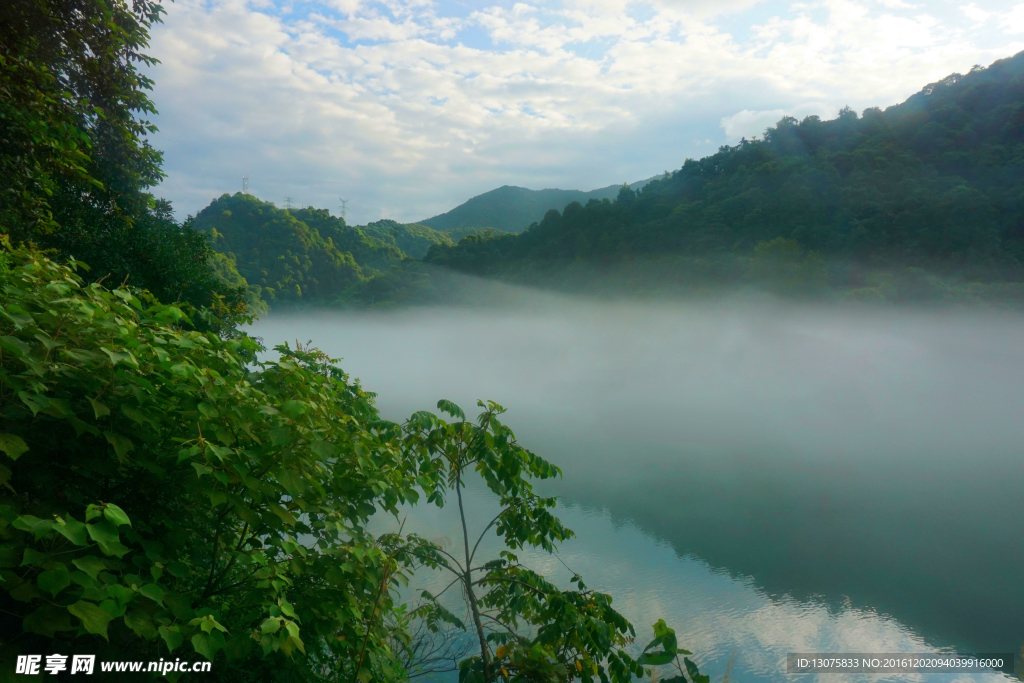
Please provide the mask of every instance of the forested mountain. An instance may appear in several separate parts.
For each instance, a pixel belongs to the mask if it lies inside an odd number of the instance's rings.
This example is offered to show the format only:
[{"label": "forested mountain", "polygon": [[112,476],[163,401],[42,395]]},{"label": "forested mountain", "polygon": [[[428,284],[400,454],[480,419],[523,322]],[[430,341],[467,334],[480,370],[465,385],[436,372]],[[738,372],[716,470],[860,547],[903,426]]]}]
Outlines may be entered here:
[{"label": "forested mountain", "polygon": [[[493,228],[497,231],[518,233],[534,222],[539,221],[548,210],[561,208],[573,201],[585,203],[592,199],[614,198],[621,186],[612,185],[590,191],[552,189],[534,190],[512,186],[503,186],[472,198],[448,212],[418,222],[441,232],[471,228]],[[629,185],[634,189],[639,189],[646,185],[651,179]]]},{"label": "forested mountain", "polygon": [[550,210],[521,235],[472,236],[455,246],[435,245],[424,260],[474,274],[516,277],[533,281],[582,261],[600,268],[627,265],[637,258],[659,270],[703,285],[768,274],[797,286],[828,283],[848,288],[876,288],[880,272],[903,278],[911,267],[917,279],[932,277],[961,282],[1020,281],[1024,259],[1024,57],[1024,53],[932,83],[898,106],[865,109],[862,116],[845,107],[834,120],[783,118],[760,139],[744,140],[702,160],[688,159],[680,169],[636,192],[622,187],[615,198],[569,203],[562,212]]},{"label": "forested mountain", "polygon": [[401,224],[392,220],[384,219],[379,221],[369,223],[361,228],[366,234],[375,238],[384,243],[393,245],[408,255],[419,259],[425,256],[431,245],[440,244],[450,246],[454,244],[453,240],[446,234],[420,224]]},{"label": "forested mountain", "polygon": [[193,224],[196,229],[209,235],[214,248],[226,256],[256,293],[271,304],[327,302],[347,287],[401,260],[405,255],[395,244],[382,241],[346,224],[343,219],[331,216],[327,210],[310,208],[291,210],[281,209],[250,195],[238,193],[219,197],[195,217]]}]

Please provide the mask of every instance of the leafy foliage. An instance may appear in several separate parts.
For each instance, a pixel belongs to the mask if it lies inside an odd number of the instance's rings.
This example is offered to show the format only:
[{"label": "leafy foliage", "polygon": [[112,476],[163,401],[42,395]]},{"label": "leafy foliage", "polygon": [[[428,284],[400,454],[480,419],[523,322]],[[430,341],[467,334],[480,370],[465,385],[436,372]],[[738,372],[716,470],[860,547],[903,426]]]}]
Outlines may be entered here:
[{"label": "leafy foliage", "polygon": [[[551,513],[557,500],[535,494],[531,480],[560,476],[560,469],[519,445],[512,430],[499,420],[504,409],[494,402],[478,402],[482,410],[475,423],[468,421],[462,409],[448,400],[438,401],[438,409],[455,419],[450,423],[427,411],[414,414],[406,425],[405,448],[421,457],[420,480],[427,494],[427,501],[442,506],[453,491],[457,500],[463,553],[459,556],[438,547],[430,559],[454,576],[447,589],[458,583],[466,597],[472,622],[468,627],[479,643],[479,653],[460,662],[460,682],[469,683],[500,680],[561,682],[574,680],[628,683],[651,672],[624,649],[636,637],[632,625],[611,607],[612,597],[586,588],[578,573],[571,578],[572,589],[562,590],[519,561],[516,553],[530,547],[554,552],[558,543],[574,535]],[[479,477],[497,499],[501,511],[472,540],[462,493],[470,476]],[[507,548],[487,562],[476,558],[481,542],[492,529]],[[422,596],[442,610],[437,597],[426,592]]]},{"label": "leafy foliage", "polygon": [[[400,676],[389,640],[403,617],[390,592],[379,590],[385,575],[402,577],[421,542],[413,537],[370,537],[364,526],[370,515],[416,499],[415,467],[403,456],[397,426],[379,421],[370,397],[316,351],[281,348],[282,360],[251,366],[258,348],[252,340],[184,330],[182,309],[141,299],[130,291],[83,284],[72,271],[25,250],[15,250],[2,259],[3,306],[0,310],[0,445],[9,459],[0,476],[9,493],[0,500],[4,601],[2,628],[6,647],[46,652],[76,637],[92,638],[97,651],[117,650],[116,659],[160,657],[183,648],[212,659],[222,651],[235,667],[235,681],[304,651],[307,655],[286,668],[295,673],[326,665],[342,679],[361,647],[368,674],[381,678]],[[390,614],[390,625],[370,615]]]},{"label": "leafy foliage", "polygon": [[148,27],[160,18],[161,6],[150,0],[94,2],[90,0],[56,2],[49,0],[11,0],[0,7],[0,105],[0,232],[10,232],[19,238],[52,231],[73,216],[103,213],[129,217],[141,214],[149,202],[140,190],[160,179],[159,156],[144,139],[153,129],[149,122],[135,115],[155,112],[145,92],[152,84],[137,67],[154,63],[141,52],[148,44]]},{"label": "leafy foliage", "polygon": [[[464,679],[492,681],[501,674],[519,680],[626,680],[645,671],[623,648],[632,641],[633,627],[611,607],[611,597],[587,589],[577,576],[574,590],[561,590],[519,562],[513,552],[529,546],[548,550],[572,534],[551,513],[555,500],[534,495],[529,479],[555,476],[557,468],[518,445],[511,430],[500,422],[501,407],[489,402],[475,425],[445,400],[438,407],[459,420],[449,424],[427,412],[415,413],[404,426],[380,420],[369,395],[317,350],[282,346],[278,361],[256,361],[259,346],[249,337],[200,332],[182,309],[124,289],[107,290],[27,248],[4,251],[0,260],[0,447],[8,463],[0,466],[0,601],[1,660],[22,652],[68,651],[76,642],[105,658],[146,660],[191,654],[231,664],[213,670],[225,680],[262,680],[273,671],[278,680],[400,680],[415,663],[411,624],[464,626],[432,598],[413,610],[398,601],[397,589],[417,567],[459,569],[459,562],[444,549],[407,533],[371,535],[366,524],[378,512],[393,513],[422,496],[440,506],[453,489],[460,504],[466,474],[475,470],[499,499],[504,510],[487,526],[503,538],[508,551],[477,567],[468,545],[462,579],[472,600],[482,650],[462,663]],[[484,630],[484,617],[503,628]],[[517,633],[520,624],[537,633]]]},{"label": "leafy foliage", "polygon": [[153,83],[138,70],[155,62],[145,55],[149,27],[161,17],[161,5],[149,0],[72,1],[12,0],[0,6],[0,136],[0,234],[7,233],[16,241],[30,240],[61,255],[86,260],[92,269],[82,275],[148,289],[163,301],[184,301],[194,306],[211,306],[216,300],[233,311],[244,307],[245,287],[226,285],[209,267],[213,254],[205,240],[188,226],[175,224],[169,202],[155,199],[144,191],[161,179],[160,156],[146,139],[156,129],[143,117],[156,112],[146,93]]}]

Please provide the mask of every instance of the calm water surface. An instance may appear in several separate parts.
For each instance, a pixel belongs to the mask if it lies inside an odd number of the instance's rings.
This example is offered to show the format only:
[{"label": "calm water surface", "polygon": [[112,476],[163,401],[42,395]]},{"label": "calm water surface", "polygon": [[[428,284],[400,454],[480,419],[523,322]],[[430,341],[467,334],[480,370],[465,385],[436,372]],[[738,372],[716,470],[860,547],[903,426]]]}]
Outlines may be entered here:
[{"label": "calm water surface", "polygon": [[[1015,314],[897,310],[827,310],[762,302],[660,305],[582,302],[548,297],[499,311],[452,309],[370,314],[314,313],[270,316],[253,327],[268,344],[312,340],[378,396],[383,415],[398,421],[447,397],[471,413],[477,399],[494,399],[509,409],[506,419],[526,446],[562,467],[565,477],[548,488],[561,497],[561,517],[579,536],[564,545],[558,558],[534,552],[531,563],[561,582],[569,576],[562,562],[583,575],[589,586],[608,592],[645,640],[655,619],[665,618],[716,682],[732,657],[735,680],[784,680],[786,652],[927,652],[942,648],[989,652],[1020,650],[1024,628],[1024,317]],[[455,537],[451,510],[415,510],[406,527],[432,538]],[[470,495],[475,517],[488,520],[489,500]],[[423,587],[436,590],[442,578],[423,576]],[[943,675],[922,677],[951,682],[963,677]],[[850,677],[829,675],[822,682],[840,683]]]}]

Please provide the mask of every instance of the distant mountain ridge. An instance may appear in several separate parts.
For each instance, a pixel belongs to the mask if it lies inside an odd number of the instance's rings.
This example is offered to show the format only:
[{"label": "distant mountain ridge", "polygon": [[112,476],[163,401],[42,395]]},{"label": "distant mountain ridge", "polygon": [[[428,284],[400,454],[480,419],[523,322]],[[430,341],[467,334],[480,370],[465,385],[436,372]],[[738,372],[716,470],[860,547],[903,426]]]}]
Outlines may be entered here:
[{"label": "distant mountain ridge", "polygon": [[[416,222],[439,231],[446,231],[488,227],[507,232],[520,233],[533,223],[540,221],[549,209],[561,210],[568,204],[576,201],[585,204],[590,200],[615,199],[622,185],[613,185],[589,191],[553,189],[534,190],[506,185],[474,197],[445,213]],[[637,192],[660,175],[628,185]]]},{"label": "distant mountain ridge", "polygon": [[796,296],[834,295],[872,301],[1000,300],[1024,305],[1024,57],[1023,53],[931,83],[901,104],[856,112],[845,106],[835,119],[783,117],[759,139],[745,140],[700,160],[687,159],[680,169],[650,182],[639,192],[622,187],[613,201],[578,201],[546,212],[538,223],[517,234],[469,236],[453,246],[433,244],[423,261],[467,274],[509,280],[537,287],[634,287],[639,291],[706,291],[718,287],[755,286]]}]

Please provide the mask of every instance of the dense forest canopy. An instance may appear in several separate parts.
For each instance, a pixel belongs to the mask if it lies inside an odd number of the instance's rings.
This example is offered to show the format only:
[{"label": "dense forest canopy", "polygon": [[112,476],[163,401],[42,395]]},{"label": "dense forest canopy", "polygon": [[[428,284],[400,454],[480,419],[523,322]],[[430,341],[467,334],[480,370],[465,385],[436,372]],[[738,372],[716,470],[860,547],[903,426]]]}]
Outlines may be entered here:
[{"label": "dense forest canopy", "polygon": [[[465,236],[497,233],[483,228],[455,228],[441,232],[420,224],[402,224],[386,218],[363,226],[352,226],[321,208],[284,209],[248,194],[237,193],[216,198],[193,219],[186,221],[185,232],[205,246],[204,235],[214,250],[209,260],[222,288],[245,292],[245,302],[254,312],[299,305],[336,305],[374,306],[391,300],[416,301],[434,300],[433,286],[422,276],[422,265],[410,261],[424,258],[433,245],[452,246]],[[441,298],[450,298],[450,286]]]},{"label": "dense forest canopy", "polygon": [[419,259],[425,256],[431,245],[435,244],[454,245],[452,237],[448,233],[438,231],[421,224],[402,224],[386,218],[361,227],[363,231],[385,243],[392,244],[409,256]]},{"label": "dense forest canopy", "polygon": [[879,270],[915,268],[969,281],[1020,281],[1024,259],[1024,57],[1024,53],[963,75],[955,74],[928,86],[901,104],[882,110],[871,107],[860,116],[845,107],[834,120],[783,118],[760,139],[744,140],[702,160],[689,160],[670,176],[654,180],[639,192],[623,186],[614,200],[572,202],[561,212],[551,210],[521,235],[476,236],[451,247],[437,245],[425,261],[479,275],[538,277],[538,273],[581,261],[603,265],[676,256],[676,265],[713,283],[741,279],[750,272],[749,258],[780,261],[811,272],[819,267],[805,259],[825,259],[832,280],[848,288],[869,285],[868,275]]},{"label": "dense forest canopy", "polygon": [[[418,222],[423,225],[446,232],[478,228],[489,228],[497,232],[522,232],[526,227],[542,218],[546,211],[563,207],[573,201],[584,203],[592,199],[614,198],[619,189],[618,184],[588,191],[552,189],[534,190],[513,186],[504,186],[476,196],[447,212]],[[631,184],[634,189],[640,189],[648,183],[650,179]]]},{"label": "dense forest canopy", "polygon": [[404,258],[405,254],[395,244],[395,240],[382,240],[346,225],[343,219],[332,216],[325,209],[281,209],[251,195],[238,193],[217,198],[194,218],[193,226],[208,236],[213,247],[228,258],[255,293],[269,304],[322,303],[329,301],[344,289]]}]

